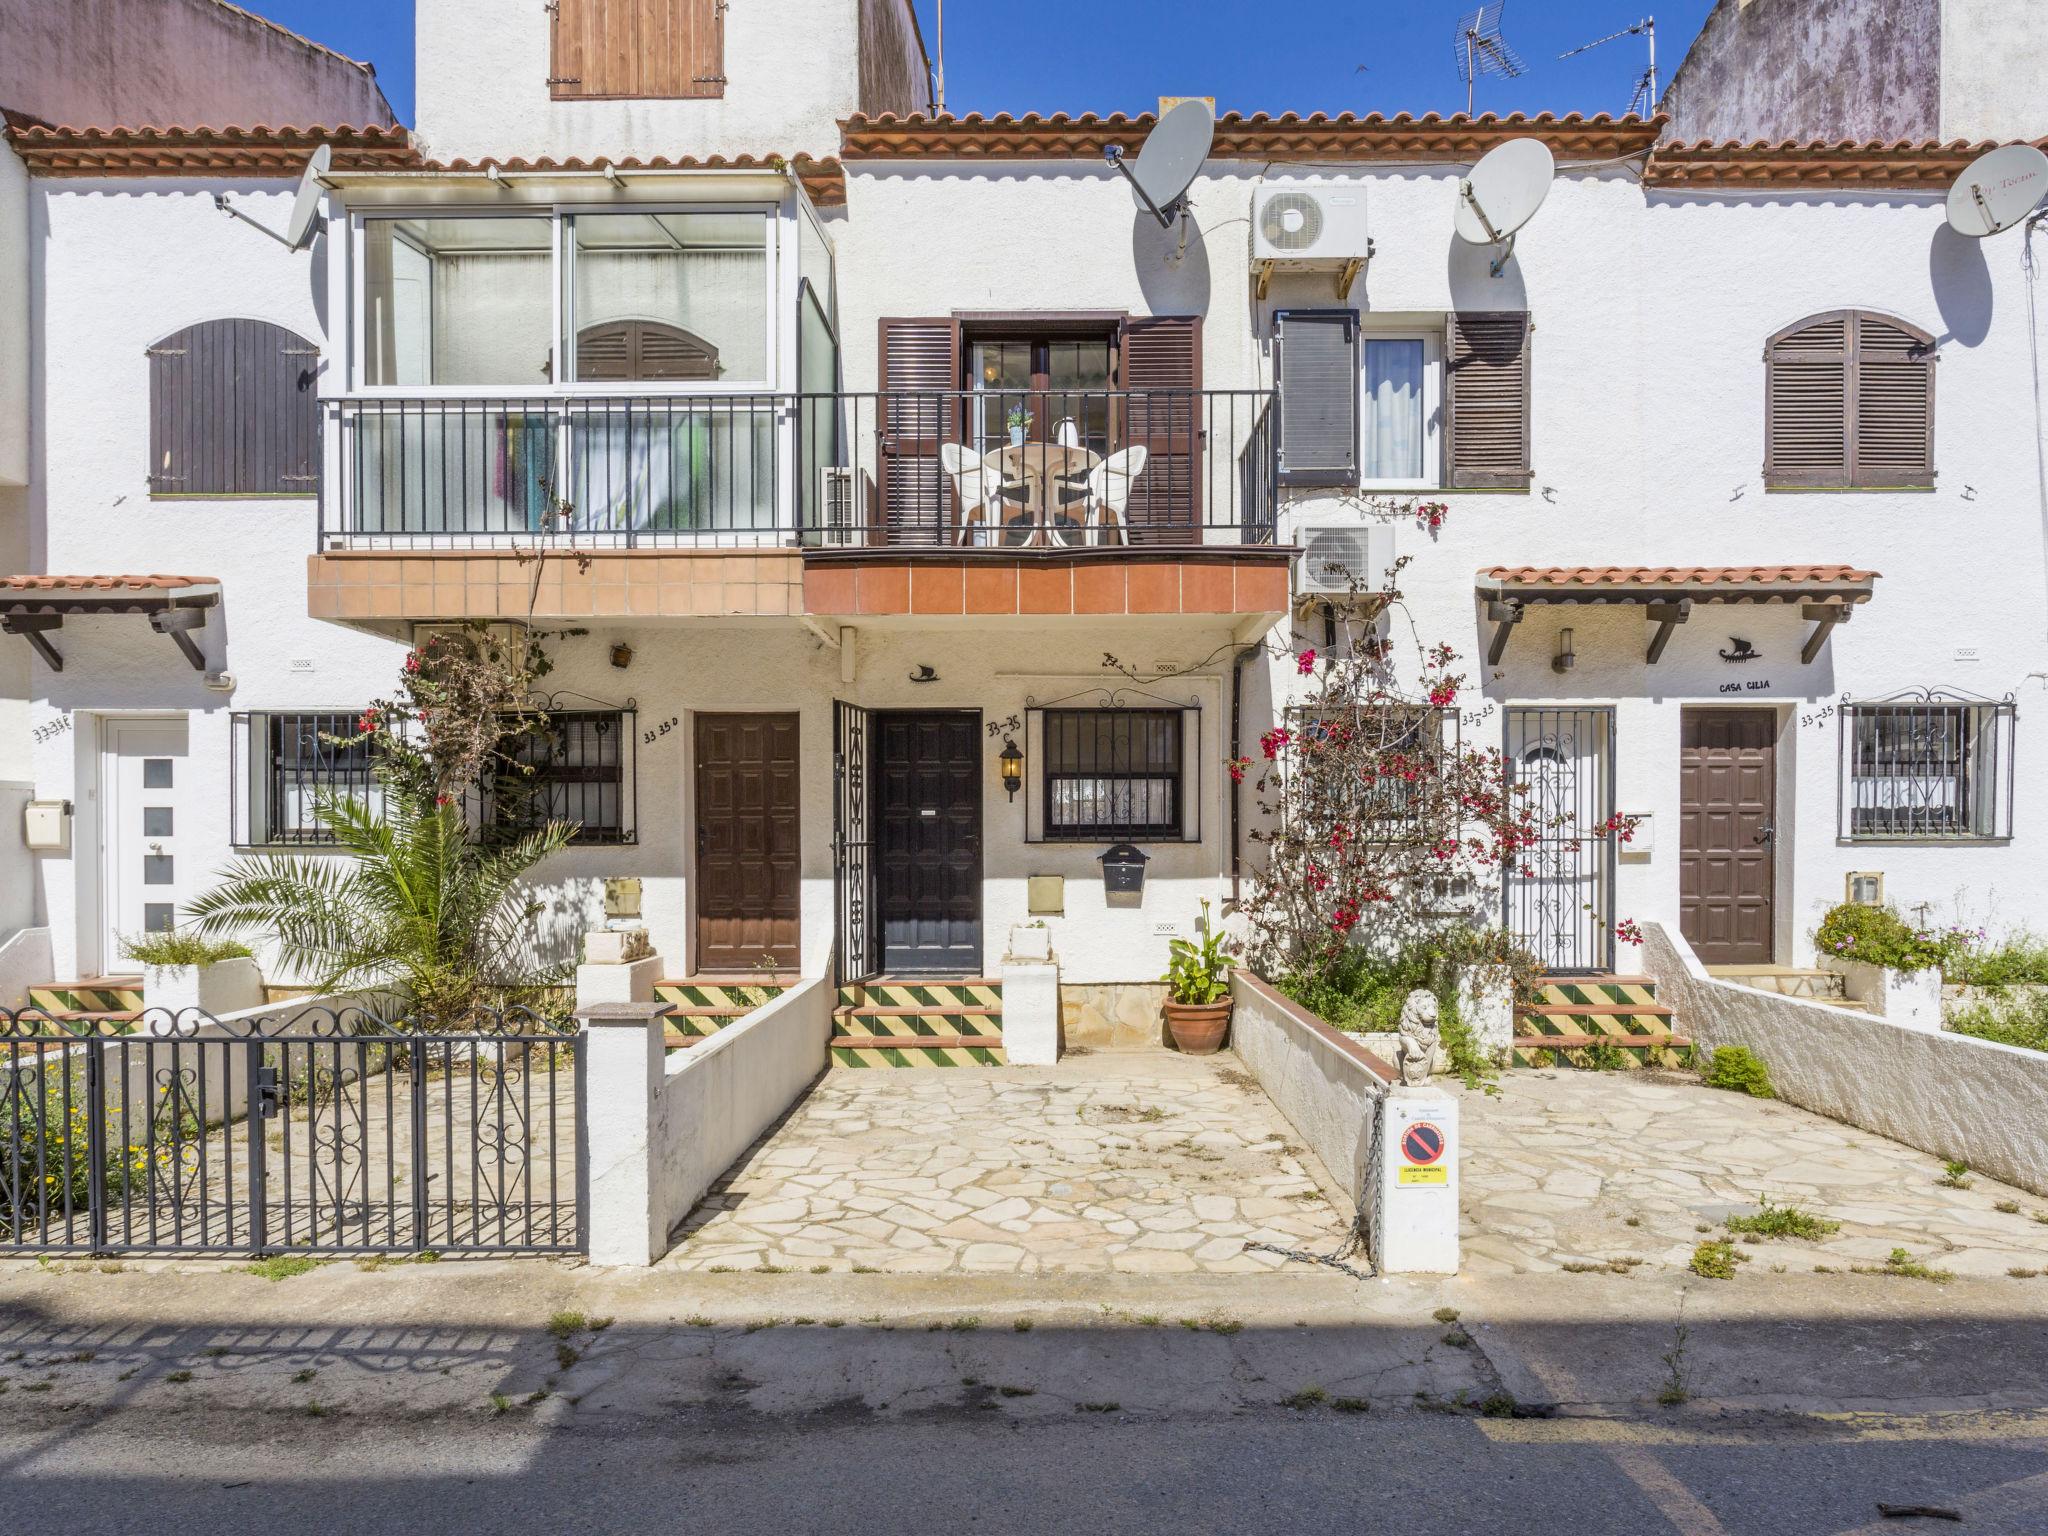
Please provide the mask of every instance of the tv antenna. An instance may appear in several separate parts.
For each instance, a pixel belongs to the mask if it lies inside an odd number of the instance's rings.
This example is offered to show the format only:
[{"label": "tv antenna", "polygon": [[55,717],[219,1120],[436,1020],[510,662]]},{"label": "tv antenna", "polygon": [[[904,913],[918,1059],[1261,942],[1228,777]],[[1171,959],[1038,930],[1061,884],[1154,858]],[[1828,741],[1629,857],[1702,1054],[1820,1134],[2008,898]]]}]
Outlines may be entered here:
[{"label": "tv antenna", "polygon": [[1467,85],[1467,116],[1474,110],[1474,86],[1478,76],[1487,75],[1508,79],[1524,74],[1527,67],[1501,35],[1500,26],[1505,0],[1490,0],[1458,21],[1455,39],[1456,60],[1460,77]]},{"label": "tv antenna", "polygon": [[1187,192],[1209,154],[1215,131],[1214,113],[1205,101],[1190,98],[1161,115],[1132,166],[1126,163],[1124,145],[1112,143],[1103,146],[1104,161],[1127,179],[1142,203],[1164,229],[1172,229],[1175,219],[1185,215],[1188,205]]},{"label": "tv antenna", "polygon": [[1466,243],[1494,246],[1496,254],[1488,273],[1500,277],[1513,251],[1516,233],[1534,217],[1546,198],[1554,177],[1554,157],[1542,139],[1519,138],[1506,141],[1486,153],[1459,184],[1453,230]]},{"label": "tv antenna", "polygon": [[331,149],[323,143],[315,148],[302,175],[285,231],[280,233],[230,205],[224,193],[216,193],[214,199],[217,208],[231,217],[246,223],[294,252],[304,249],[310,240],[314,223],[318,216],[325,185],[324,180],[331,163]]},{"label": "tv antenna", "polygon": [[1657,72],[1654,16],[1647,16],[1629,27],[1567,51],[1558,56],[1560,60],[1586,52],[1625,37],[1643,36],[1649,49],[1647,67],[1638,77],[1626,113],[1635,116],[1641,107],[1647,106],[1654,110],[1657,100]]},{"label": "tv antenna", "polygon": [[1956,233],[1972,238],[1986,238],[2023,223],[2030,227],[2048,216],[2048,155],[2030,144],[2016,143],[1993,149],[1973,160],[1956,178],[1946,200],[1947,223]]}]

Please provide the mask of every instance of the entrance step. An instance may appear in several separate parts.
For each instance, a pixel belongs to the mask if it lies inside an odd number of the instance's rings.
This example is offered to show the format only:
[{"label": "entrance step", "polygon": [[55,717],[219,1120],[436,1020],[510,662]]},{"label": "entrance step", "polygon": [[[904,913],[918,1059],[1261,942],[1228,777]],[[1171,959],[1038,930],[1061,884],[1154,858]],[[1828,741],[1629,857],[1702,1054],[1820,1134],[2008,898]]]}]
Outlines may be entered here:
[{"label": "entrance step", "polygon": [[1543,979],[1517,1006],[1511,1061],[1515,1066],[1594,1065],[1593,1050],[1621,1051],[1621,1064],[1630,1067],[1685,1065],[1692,1041],[1676,1031],[1674,1010],[1656,1001],[1654,982],[1643,976],[1603,974]]},{"label": "entrance step", "polygon": [[1713,978],[1780,994],[1827,1002],[1840,1002],[1846,998],[1846,984],[1843,974],[1823,969],[1768,965],[1713,965],[1705,968]]},{"label": "entrance step", "polygon": [[711,1035],[773,1000],[801,979],[795,976],[772,974],[737,976],[698,975],[660,980],[654,984],[655,1000],[672,1005],[674,1011],[666,1017],[668,1044],[671,1049]]},{"label": "entrance step", "polygon": [[139,976],[96,976],[66,981],[56,981],[33,985],[28,990],[29,1006],[54,1014],[79,1013],[125,1013],[143,1009],[143,978]]},{"label": "entrance step", "polygon": [[944,979],[886,978],[839,987],[831,1041],[831,1059],[834,1066],[853,1068],[924,1068],[1003,1064],[1001,982],[990,978]]}]

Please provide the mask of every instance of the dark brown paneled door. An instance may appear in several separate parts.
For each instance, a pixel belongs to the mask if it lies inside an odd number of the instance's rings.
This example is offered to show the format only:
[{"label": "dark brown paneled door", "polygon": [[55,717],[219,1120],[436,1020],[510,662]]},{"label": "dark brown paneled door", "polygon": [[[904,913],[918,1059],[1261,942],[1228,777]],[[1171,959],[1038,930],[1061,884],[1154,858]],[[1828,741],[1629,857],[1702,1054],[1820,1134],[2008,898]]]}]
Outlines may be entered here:
[{"label": "dark brown paneled door", "polygon": [[876,714],[871,725],[873,764],[871,812],[875,829],[875,888],[883,969],[886,973],[979,975],[982,963],[981,730],[977,712]]},{"label": "dark brown paneled door", "polygon": [[696,967],[705,972],[753,970],[764,965],[791,971],[799,965],[800,833],[799,721],[796,714],[715,714],[696,717]]},{"label": "dark brown paneled door", "polygon": [[1681,757],[1680,890],[1681,931],[1704,964],[1770,963],[1774,959],[1773,886],[1774,876],[1776,711],[1766,708],[1703,708],[1684,711]]}]

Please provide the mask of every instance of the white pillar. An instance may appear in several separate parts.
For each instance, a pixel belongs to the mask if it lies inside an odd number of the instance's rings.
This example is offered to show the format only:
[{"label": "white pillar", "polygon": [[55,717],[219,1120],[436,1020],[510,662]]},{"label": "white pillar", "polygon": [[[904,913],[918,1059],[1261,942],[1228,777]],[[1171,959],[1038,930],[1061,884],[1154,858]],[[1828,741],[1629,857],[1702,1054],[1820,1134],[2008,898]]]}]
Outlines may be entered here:
[{"label": "white pillar", "polygon": [[1379,1273],[1456,1273],[1459,1267],[1458,1103],[1437,1088],[1394,1086],[1388,1090],[1380,1109],[1377,1186],[1373,1193],[1373,1255]]},{"label": "white pillar", "polygon": [[625,1001],[579,1008],[584,1082],[585,1140],[589,1166],[586,1217],[590,1262],[603,1265],[648,1265],[663,1253],[668,1234],[654,1214],[650,1128],[656,1097],[665,1082],[663,1004]]},{"label": "white pillar", "polygon": [[1005,1061],[1012,1066],[1049,1066],[1057,1064],[1059,1052],[1060,1015],[1058,968],[1054,962],[1006,960],[1002,968],[1002,1035]]},{"label": "white pillar", "polygon": [[663,960],[657,955],[622,963],[588,963],[577,966],[575,977],[575,999],[578,1008],[623,1002],[644,1003],[654,1001],[654,984],[661,978]]}]

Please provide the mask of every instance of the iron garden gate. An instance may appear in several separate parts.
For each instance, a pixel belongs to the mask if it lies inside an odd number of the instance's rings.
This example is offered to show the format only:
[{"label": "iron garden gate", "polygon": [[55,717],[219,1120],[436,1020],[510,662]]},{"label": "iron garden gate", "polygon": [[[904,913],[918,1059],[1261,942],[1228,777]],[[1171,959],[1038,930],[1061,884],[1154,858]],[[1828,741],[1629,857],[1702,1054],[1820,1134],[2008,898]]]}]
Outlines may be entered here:
[{"label": "iron garden gate", "polygon": [[147,1012],[140,1022],[58,1020],[32,1009],[0,1017],[0,1252],[569,1254],[584,1250],[583,1092],[574,1027],[520,1009],[493,1016],[468,1032],[443,1032],[354,1010],[318,1009],[227,1024],[192,1010]]},{"label": "iron garden gate", "polygon": [[1505,711],[1505,755],[1512,782],[1529,785],[1528,807],[1543,829],[1538,845],[1521,853],[1503,878],[1504,926],[1554,974],[1611,972],[1615,960],[1612,916],[1615,840],[1597,830],[1614,815],[1613,715],[1611,709],[1522,707]]},{"label": "iron garden gate", "polygon": [[843,701],[835,701],[833,751],[835,785],[833,855],[838,980],[844,983],[864,981],[876,974],[871,877],[874,836],[869,813],[868,731],[869,710]]}]

